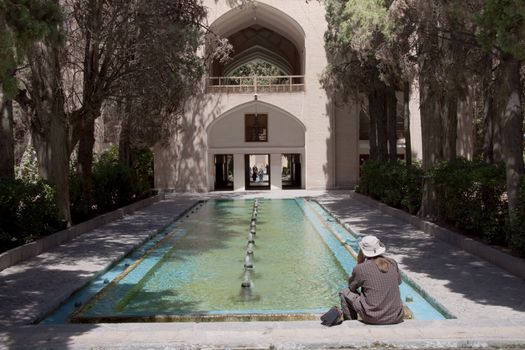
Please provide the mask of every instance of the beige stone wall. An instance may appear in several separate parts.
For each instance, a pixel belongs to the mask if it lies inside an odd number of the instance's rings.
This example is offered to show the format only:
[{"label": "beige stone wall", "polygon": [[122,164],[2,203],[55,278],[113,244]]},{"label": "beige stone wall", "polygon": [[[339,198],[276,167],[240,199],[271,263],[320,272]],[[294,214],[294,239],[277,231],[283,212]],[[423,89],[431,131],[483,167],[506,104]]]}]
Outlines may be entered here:
[{"label": "beige stone wall", "polygon": [[335,121],[333,125],[335,141],[335,154],[334,158],[335,174],[335,181],[334,188],[354,188],[358,181],[359,169],[359,117],[360,107],[356,102],[344,103],[334,103],[334,109]]},{"label": "beige stone wall", "polygon": [[[279,14],[282,18],[274,17],[275,23],[280,23],[281,27],[291,26],[295,32],[289,38],[297,44],[297,23],[304,33],[304,46],[297,49],[304,55],[305,91],[293,93],[258,93],[257,113],[269,113],[270,127],[269,138],[276,137],[278,144],[271,143],[253,146],[244,144],[244,127],[240,116],[255,110],[253,93],[203,94],[197,96],[189,103],[185,117],[181,122],[179,133],[166,142],[155,147],[155,168],[156,186],[160,188],[172,188],[178,191],[207,191],[213,189],[213,154],[229,151],[242,152],[267,153],[272,154],[272,159],[278,159],[281,151],[294,151],[302,154],[303,180],[303,187],[310,189],[321,189],[334,187],[336,183],[334,159],[343,160],[349,158],[351,153],[337,153],[333,147],[335,140],[333,132],[336,119],[332,105],[318,82],[327,61],[323,36],[326,29],[323,6],[316,2],[306,3],[302,0],[259,0],[255,22],[264,23],[270,19],[261,17],[262,9],[265,5],[279,9],[285,15]],[[231,10],[223,1],[206,0],[205,4],[209,9],[209,24]],[[282,143],[287,139],[291,119],[285,119],[275,124],[276,128],[272,129],[272,123],[277,122],[280,114],[293,117],[306,128],[303,135],[290,134],[291,144]],[[209,140],[207,131],[214,121],[225,135],[214,134]],[[348,151],[353,142],[350,137],[339,135],[341,140],[339,144]],[[236,163],[244,161],[239,152],[234,154],[235,167],[240,172],[244,167]],[[237,20],[248,25],[253,18],[242,15]],[[348,130],[352,129],[351,122],[342,118],[341,122]],[[243,183],[236,178],[235,183],[236,190],[242,190]],[[347,174],[356,173],[350,166],[342,170]],[[223,118],[234,118],[221,125],[217,120]],[[287,16],[294,19],[290,24],[282,20]],[[347,177],[343,181],[355,181],[355,175]],[[221,144],[222,150],[217,148],[217,142],[230,143],[229,145]],[[272,163],[272,173],[279,171],[276,165]],[[304,146],[296,142],[301,140],[304,136]],[[230,144],[236,139],[240,141],[238,145]],[[234,27],[229,18],[229,26]]]}]

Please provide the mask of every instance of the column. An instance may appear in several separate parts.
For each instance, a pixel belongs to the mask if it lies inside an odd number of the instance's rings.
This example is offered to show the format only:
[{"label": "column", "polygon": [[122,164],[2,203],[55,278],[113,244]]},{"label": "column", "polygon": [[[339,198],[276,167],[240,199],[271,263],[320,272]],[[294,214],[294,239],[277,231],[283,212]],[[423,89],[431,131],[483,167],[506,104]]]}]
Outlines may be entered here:
[{"label": "column", "polygon": [[281,174],[282,170],[281,157],[283,156],[279,153],[275,153],[277,154],[271,154],[270,157],[270,173],[271,189],[274,190],[278,190],[282,189],[282,178]]},{"label": "column", "polygon": [[245,189],[245,159],[244,154],[234,154],[233,157],[234,157],[233,162],[234,160],[234,191],[244,191]]}]

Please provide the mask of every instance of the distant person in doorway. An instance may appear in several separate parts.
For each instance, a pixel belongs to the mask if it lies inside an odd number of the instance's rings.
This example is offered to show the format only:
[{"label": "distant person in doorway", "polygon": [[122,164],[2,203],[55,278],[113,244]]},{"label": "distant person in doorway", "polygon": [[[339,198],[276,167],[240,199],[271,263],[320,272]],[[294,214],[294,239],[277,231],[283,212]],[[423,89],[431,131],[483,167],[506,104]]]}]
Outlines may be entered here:
[{"label": "distant person in doorway", "polygon": [[359,243],[360,249],[357,260],[357,264],[354,268],[347,287],[339,292],[344,320],[357,319],[359,315],[364,323],[373,324],[395,324],[403,321],[404,313],[403,306],[400,295],[399,284],[401,284],[401,276],[396,262],[392,259],[383,256],[386,250],[384,245],[376,236],[365,236]]},{"label": "distant person in doorway", "polygon": [[261,167],[258,174],[259,176],[259,182],[262,182],[263,180],[264,172],[262,167]]},{"label": "distant person in doorway", "polygon": [[252,181],[255,182],[256,182],[258,173],[258,168],[254,165],[252,169]]}]

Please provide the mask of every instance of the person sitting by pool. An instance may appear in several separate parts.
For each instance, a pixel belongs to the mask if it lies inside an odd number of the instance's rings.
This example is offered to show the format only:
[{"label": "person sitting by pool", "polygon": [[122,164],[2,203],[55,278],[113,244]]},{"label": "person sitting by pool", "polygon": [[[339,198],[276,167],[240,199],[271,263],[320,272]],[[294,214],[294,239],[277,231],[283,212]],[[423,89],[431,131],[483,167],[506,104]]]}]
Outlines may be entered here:
[{"label": "person sitting by pool", "polygon": [[401,276],[396,262],[392,259],[383,256],[386,250],[384,245],[376,236],[365,236],[359,243],[360,249],[357,260],[357,264],[354,268],[350,277],[348,287],[339,292],[344,320],[357,319],[359,315],[364,323],[373,324],[395,324],[403,321],[404,311],[400,295],[399,284],[401,284]]}]

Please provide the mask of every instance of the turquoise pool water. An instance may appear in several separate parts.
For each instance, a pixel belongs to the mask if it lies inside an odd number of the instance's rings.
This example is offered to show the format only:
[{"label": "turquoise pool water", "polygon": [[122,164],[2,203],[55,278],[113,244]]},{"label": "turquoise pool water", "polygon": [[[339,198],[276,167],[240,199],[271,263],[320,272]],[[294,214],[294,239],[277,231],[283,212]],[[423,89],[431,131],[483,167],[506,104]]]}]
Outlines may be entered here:
[{"label": "turquoise pool water", "polygon": [[[139,320],[152,321],[186,316],[222,316],[235,315],[241,319],[256,315],[278,316],[318,314],[333,305],[339,305],[338,291],[346,285],[348,277],[356,263],[350,252],[352,247],[357,250],[356,238],[327,213],[318,203],[302,199],[258,200],[253,250],[252,269],[246,274],[245,267],[251,219],[253,215],[254,200],[214,200],[201,203],[123,261],[89,284],[43,322],[48,323],[66,323],[72,315],[75,322],[89,322]],[[436,308],[417,291],[417,286],[405,281],[401,286],[402,297],[412,301],[407,304],[416,319],[444,319],[444,313]],[[240,285],[249,277],[251,288],[245,288]]]}]

